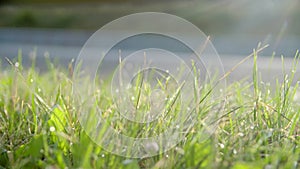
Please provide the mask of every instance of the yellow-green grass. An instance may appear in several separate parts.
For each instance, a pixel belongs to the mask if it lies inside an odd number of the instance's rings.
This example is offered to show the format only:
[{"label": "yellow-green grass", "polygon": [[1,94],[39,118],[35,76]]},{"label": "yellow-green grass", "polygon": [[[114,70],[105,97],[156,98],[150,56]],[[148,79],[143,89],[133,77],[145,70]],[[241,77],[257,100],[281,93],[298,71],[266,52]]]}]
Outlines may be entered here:
[{"label": "yellow-green grass", "polygon": [[[295,66],[291,72],[285,72],[284,81],[280,81],[276,84],[267,84],[261,81],[258,75],[256,62],[257,56],[254,52],[254,60],[252,82],[238,81],[227,85],[227,89],[219,92],[225,92],[226,103],[216,131],[207,141],[201,141],[201,124],[195,124],[186,134],[186,138],[171,150],[153,157],[134,159],[118,156],[107,152],[90,140],[83,130],[79,122],[77,107],[74,103],[72,88],[72,65],[68,68],[58,68],[48,61],[48,71],[40,72],[33,67],[23,69],[21,57],[11,63],[11,68],[1,69],[0,79],[0,168],[135,168],[234,168],[238,169],[255,168],[299,168],[300,164],[299,131],[300,133],[299,118],[300,112],[299,83],[292,83],[297,79],[293,79],[299,58],[299,53],[295,58]],[[101,99],[100,105],[104,111],[113,116],[114,104],[112,99],[108,97],[108,83],[100,82],[101,88],[99,95]],[[139,134],[139,126],[135,125],[127,126],[125,122],[114,126],[119,130],[130,127],[123,131],[135,135]],[[207,100],[208,105],[216,104],[219,100]],[[202,86],[211,86],[207,84],[199,84],[200,86],[195,85],[195,90]],[[199,116],[205,109],[197,109]],[[194,91],[201,96],[199,90]]]}]

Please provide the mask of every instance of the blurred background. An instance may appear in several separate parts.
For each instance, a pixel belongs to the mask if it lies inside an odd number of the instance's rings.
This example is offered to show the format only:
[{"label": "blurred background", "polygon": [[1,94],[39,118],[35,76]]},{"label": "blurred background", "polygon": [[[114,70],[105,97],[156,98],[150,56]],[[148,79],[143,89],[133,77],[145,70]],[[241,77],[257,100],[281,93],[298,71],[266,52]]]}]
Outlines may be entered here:
[{"label": "blurred background", "polygon": [[244,56],[249,55],[259,42],[271,45],[261,54],[264,56],[270,56],[275,53],[275,57],[283,55],[287,58],[292,58],[300,47],[300,4],[299,0],[189,0],[120,0],[86,0],[84,1],[76,0],[0,0],[0,57],[3,61],[4,57],[12,58],[17,56],[22,48],[23,57],[30,57],[34,50],[36,57],[47,55],[63,58],[67,61],[73,58],[76,58],[82,46],[92,33],[107,23],[122,16],[138,12],[163,12],[176,15],[186,19],[200,28],[205,34],[210,36],[212,41],[224,62],[225,67],[229,67],[236,63]]}]

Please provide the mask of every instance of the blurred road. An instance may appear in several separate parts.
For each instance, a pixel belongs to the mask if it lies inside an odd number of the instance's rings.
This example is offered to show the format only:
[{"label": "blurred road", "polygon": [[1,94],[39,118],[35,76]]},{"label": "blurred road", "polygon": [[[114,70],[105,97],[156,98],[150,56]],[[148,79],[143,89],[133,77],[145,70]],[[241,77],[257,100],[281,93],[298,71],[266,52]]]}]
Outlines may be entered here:
[{"label": "blurred road", "polygon": [[[36,51],[36,56],[38,61],[37,66],[39,67],[43,67],[42,61],[45,55],[49,55],[52,58],[59,58],[59,63],[63,66],[67,65],[73,58],[76,59],[82,47],[87,39],[91,36],[93,32],[77,30],[67,30],[45,29],[8,29],[0,28],[0,57],[3,66],[7,66],[6,62],[4,58],[6,57],[11,59],[16,57],[18,54],[18,49],[22,49],[24,65],[30,65],[30,58],[32,54],[32,51]],[[291,69],[292,59],[297,49],[300,49],[300,39],[289,37],[284,37],[280,39],[275,39],[273,44],[273,40],[267,37],[262,38],[260,37],[235,35],[226,35],[221,36],[212,36],[211,39],[220,56],[226,72],[228,70],[236,64],[244,57],[251,53],[253,48],[257,46],[258,42],[269,43],[270,47],[260,54],[264,56],[259,58],[258,66],[262,73],[262,76],[271,81],[276,76],[282,77],[282,65],[279,57],[275,57],[273,63],[269,65],[270,61],[269,55],[270,56],[274,50],[279,55],[284,54],[285,58],[286,69]],[[247,77],[251,77],[252,66],[252,62],[250,59],[231,74],[233,80],[240,79]],[[106,39],[114,35],[115,33],[108,34]]]}]

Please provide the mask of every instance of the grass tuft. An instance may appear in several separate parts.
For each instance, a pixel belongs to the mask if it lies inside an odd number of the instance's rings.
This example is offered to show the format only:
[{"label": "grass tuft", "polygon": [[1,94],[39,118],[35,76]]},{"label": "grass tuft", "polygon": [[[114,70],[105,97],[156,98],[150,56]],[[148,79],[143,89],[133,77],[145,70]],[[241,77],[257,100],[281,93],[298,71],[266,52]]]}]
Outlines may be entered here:
[{"label": "grass tuft", "polygon": [[[0,72],[0,168],[147,168],[292,168],[299,168],[300,162],[299,136],[300,130],[299,122],[300,112],[299,79],[295,79],[296,69],[300,56],[298,52],[296,53],[293,67],[290,73],[283,72],[284,76],[284,81],[277,80],[275,87],[263,82],[259,77],[257,66],[257,53],[262,49],[257,49],[249,58],[253,56],[253,71],[252,82],[238,81],[228,85],[225,91],[227,101],[224,108],[224,112],[220,118],[215,134],[205,141],[201,140],[204,123],[202,123],[204,115],[213,108],[217,110],[220,100],[211,99],[207,96],[215,87],[210,84],[199,84],[196,79],[193,84],[194,88],[192,93],[196,96],[192,103],[199,104],[196,108],[198,122],[185,135],[185,139],[172,149],[162,154],[152,157],[137,159],[131,159],[111,154],[95,144],[83,130],[78,120],[78,114],[72,92],[72,80],[70,74],[74,70],[70,67],[65,69],[56,69],[52,62],[47,61],[48,71],[40,74],[34,67],[22,68],[22,54],[20,50],[17,62],[10,61],[11,67]],[[98,82],[101,84],[97,98],[97,104],[103,109],[102,116],[113,122],[116,130],[137,137],[153,135],[162,131],[171,124],[173,118],[168,118],[168,123],[156,122],[154,127],[150,129],[138,124],[131,124],[116,117],[117,108],[112,99],[106,96],[110,87],[107,82]],[[136,82],[136,88],[137,97],[133,104],[136,110],[143,105],[144,99],[141,88],[145,88],[146,94],[150,90],[147,84],[142,84],[144,76],[138,76]],[[178,111],[179,103],[176,102],[184,84],[179,84],[175,90],[175,95],[168,96],[174,100],[166,101],[165,115]],[[168,88],[168,82],[157,79],[159,87],[163,90]],[[234,68],[221,78],[226,78]]]}]

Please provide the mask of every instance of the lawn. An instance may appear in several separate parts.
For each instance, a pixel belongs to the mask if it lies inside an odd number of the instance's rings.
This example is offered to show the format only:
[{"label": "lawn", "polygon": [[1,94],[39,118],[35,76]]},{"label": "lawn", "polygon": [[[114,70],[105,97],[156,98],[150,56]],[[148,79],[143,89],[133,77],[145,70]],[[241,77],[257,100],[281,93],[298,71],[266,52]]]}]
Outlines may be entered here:
[{"label": "lawn", "polygon": [[[253,57],[248,57],[254,60],[252,79],[247,81],[237,81],[227,85],[226,90],[218,90],[212,86],[210,82],[198,84],[195,83],[194,92],[202,102],[196,110],[196,119],[202,119],[203,112],[208,111],[220,103],[220,99],[211,99],[207,96],[211,90],[225,96],[226,100],[217,124],[216,131],[207,139],[202,139],[202,132],[203,126],[200,122],[195,124],[185,134],[185,139],[171,149],[153,157],[137,158],[127,158],[109,153],[92,141],[82,128],[78,119],[79,114],[72,90],[73,74],[74,70],[71,63],[68,68],[58,67],[48,60],[47,65],[47,71],[39,72],[32,60],[32,67],[22,67],[22,56],[9,61],[12,65],[8,68],[1,68],[0,79],[0,168],[231,168],[238,169],[267,168],[300,168],[299,132],[300,100],[299,79],[294,79],[297,65],[300,55],[296,54],[293,68],[291,72],[284,72],[284,80],[273,84],[266,83],[260,80],[259,74],[256,63],[257,56],[255,52]],[[112,117],[117,114],[113,101],[108,95],[109,82],[99,81],[100,90],[97,94],[100,100],[97,104],[107,113],[102,116]],[[142,127],[121,121],[115,121],[111,118],[107,118],[117,130],[135,136],[140,135]],[[157,122],[155,127],[156,131],[163,130],[163,124]],[[176,113],[176,108],[170,108],[170,113]]]}]

